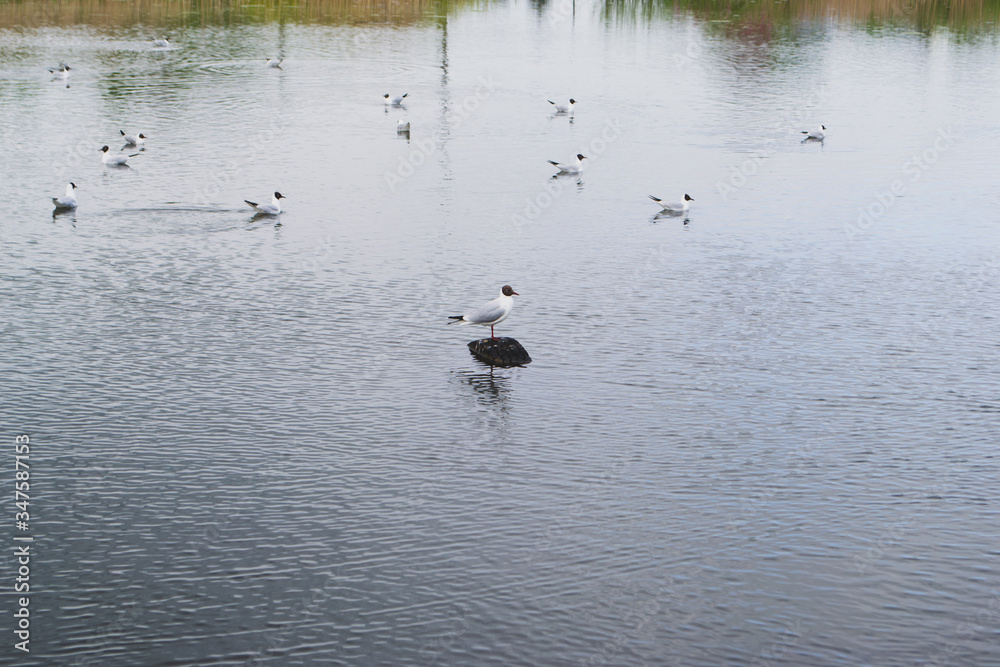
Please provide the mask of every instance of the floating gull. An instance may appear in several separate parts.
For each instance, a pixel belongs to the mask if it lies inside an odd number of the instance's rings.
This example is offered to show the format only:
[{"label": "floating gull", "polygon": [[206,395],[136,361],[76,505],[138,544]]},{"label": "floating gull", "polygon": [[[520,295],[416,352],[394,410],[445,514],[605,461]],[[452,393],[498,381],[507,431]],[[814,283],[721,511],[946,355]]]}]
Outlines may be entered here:
[{"label": "floating gull", "polygon": [[77,207],[78,203],[74,191],[77,186],[71,181],[67,186],[65,195],[61,197],[55,197],[51,198],[56,209],[72,209]]},{"label": "floating gull", "polygon": [[559,174],[577,174],[581,173],[583,169],[583,165],[582,161],[588,158],[581,154],[577,154],[575,163],[569,164],[558,163],[554,161],[550,160],[548,162],[559,169]]},{"label": "floating gull", "polygon": [[275,216],[281,213],[280,199],[286,198],[280,192],[274,191],[272,198],[272,202],[269,204],[259,204],[247,200],[243,200],[260,214]]},{"label": "floating gull", "polygon": [[680,213],[687,212],[690,208],[690,202],[695,200],[685,193],[683,200],[679,202],[666,202],[654,196],[649,195],[649,198],[661,206],[662,212],[675,213]]},{"label": "floating gull", "polygon": [[560,104],[547,99],[547,101],[555,107],[555,112],[558,114],[565,114],[572,113],[574,107],[576,103],[575,99],[570,98],[568,105]]}]

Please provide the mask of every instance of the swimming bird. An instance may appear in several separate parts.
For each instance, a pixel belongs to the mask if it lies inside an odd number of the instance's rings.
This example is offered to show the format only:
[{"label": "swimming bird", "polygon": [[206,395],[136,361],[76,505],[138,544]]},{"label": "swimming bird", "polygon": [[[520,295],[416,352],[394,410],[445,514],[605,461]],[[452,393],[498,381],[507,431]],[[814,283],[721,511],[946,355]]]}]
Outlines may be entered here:
[{"label": "swimming bird", "polygon": [[66,87],[69,87],[70,66],[61,60],[57,67],[51,67],[47,68],[52,75],[54,80],[60,79],[66,82]]},{"label": "swimming bird", "polygon": [[410,121],[399,120],[397,123],[397,133],[406,133],[410,132]]},{"label": "swimming bird", "polygon": [[136,146],[144,144],[146,139],[145,135],[141,133],[137,134],[127,134],[124,130],[120,130],[120,133],[127,145],[132,145]]},{"label": "swimming bird", "polygon": [[48,71],[57,77],[65,78],[69,76],[69,73],[71,69],[70,66],[63,61],[60,61],[58,65],[54,67],[47,67]]},{"label": "swimming bird", "polygon": [[577,154],[575,163],[569,164],[558,163],[554,161],[550,160],[548,162],[559,169],[558,174],[577,174],[581,173],[583,169],[583,165],[582,161],[588,158],[581,154]]},{"label": "swimming bird", "polygon": [[821,125],[818,129],[810,131],[804,131],[800,132],[807,135],[803,141],[818,141],[822,142],[825,138],[825,132],[826,130],[825,125]]},{"label": "swimming bird", "polygon": [[128,167],[127,160],[138,155],[138,153],[128,155],[114,154],[110,152],[109,147],[106,145],[101,148],[102,156],[102,161],[105,165],[112,166],[121,166]]},{"label": "swimming bird", "polygon": [[650,195],[648,197],[661,206],[663,212],[681,213],[689,210],[691,201],[695,201],[686,193],[682,202],[666,202],[654,196]]},{"label": "swimming bird", "polygon": [[262,214],[275,216],[281,213],[280,199],[287,198],[279,192],[275,191],[272,197],[272,202],[269,204],[258,204],[245,199],[244,201],[259,213]]},{"label": "swimming bird", "polygon": [[266,61],[268,67],[273,68],[281,69],[280,65],[283,61],[283,59],[275,59],[267,58]]},{"label": "swimming bird", "polygon": [[157,48],[168,48],[171,46],[168,40],[169,35],[164,37],[153,40],[153,46]]},{"label": "swimming bird", "polygon": [[449,316],[450,324],[457,323],[465,325],[475,324],[491,327],[491,338],[496,339],[493,327],[504,320],[510,315],[513,304],[513,296],[519,295],[508,285],[504,285],[501,289],[500,295],[496,298],[491,300],[479,308],[459,316]]},{"label": "swimming bird", "polygon": [[77,187],[74,182],[69,182],[66,189],[66,194],[61,197],[55,197],[51,198],[56,209],[69,209],[76,208],[78,204],[74,191]]},{"label": "swimming bird", "polygon": [[408,93],[404,93],[401,97],[392,97],[391,99],[389,94],[384,95],[385,104],[388,104],[394,106],[400,106],[403,102],[404,98],[408,97]]},{"label": "swimming bird", "polygon": [[570,98],[568,105],[560,104],[547,99],[547,101],[555,107],[555,112],[558,114],[564,114],[571,113],[576,103],[575,99]]}]

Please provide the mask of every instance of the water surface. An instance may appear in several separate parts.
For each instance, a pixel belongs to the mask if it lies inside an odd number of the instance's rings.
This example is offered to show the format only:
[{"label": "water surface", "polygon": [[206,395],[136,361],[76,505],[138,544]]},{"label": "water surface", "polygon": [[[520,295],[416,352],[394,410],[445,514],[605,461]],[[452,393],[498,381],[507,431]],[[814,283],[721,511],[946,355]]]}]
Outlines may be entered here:
[{"label": "water surface", "polygon": [[[0,648],[5,664],[178,665],[446,665],[991,664],[1000,658],[996,432],[1000,414],[996,165],[1000,79],[992,4],[904,13],[870,6],[782,3],[715,13],[706,6],[578,3],[354,6],[320,3],[184,13],[167,3],[57,5],[41,16],[16,2],[0,10],[0,105],[4,432],[32,437],[33,622],[31,656]],[[521,340],[535,361],[523,369],[489,369],[471,358],[465,344],[486,330],[446,326],[447,318],[489,300],[507,282],[519,292],[513,315],[496,330]],[[130,170],[105,169],[97,153],[123,129],[151,137]],[[674,199],[695,197],[688,219],[658,217],[648,194]],[[583,177],[554,179],[547,159],[565,161],[578,151],[591,158]],[[285,193],[281,222],[253,217],[244,203]],[[78,184],[79,210],[53,218],[49,201],[71,181]],[[68,88],[44,70],[62,59],[74,66]],[[574,117],[554,116],[546,100],[578,99]],[[802,144],[800,130],[828,126],[824,144]],[[386,93],[409,93],[405,109],[385,109]],[[150,40],[169,31],[173,49],[153,50]],[[413,124],[409,139],[394,131],[400,117]],[[281,71],[265,67],[265,57],[285,57]]]}]

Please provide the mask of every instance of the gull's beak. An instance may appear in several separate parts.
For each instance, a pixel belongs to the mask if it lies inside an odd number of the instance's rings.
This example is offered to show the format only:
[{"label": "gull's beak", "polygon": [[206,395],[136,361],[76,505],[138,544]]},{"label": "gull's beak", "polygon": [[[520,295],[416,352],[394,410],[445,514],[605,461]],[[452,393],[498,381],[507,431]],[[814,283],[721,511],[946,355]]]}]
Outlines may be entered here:
[{"label": "gull's beak", "polygon": [[516,292],[512,292],[512,295],[520,295]]}]

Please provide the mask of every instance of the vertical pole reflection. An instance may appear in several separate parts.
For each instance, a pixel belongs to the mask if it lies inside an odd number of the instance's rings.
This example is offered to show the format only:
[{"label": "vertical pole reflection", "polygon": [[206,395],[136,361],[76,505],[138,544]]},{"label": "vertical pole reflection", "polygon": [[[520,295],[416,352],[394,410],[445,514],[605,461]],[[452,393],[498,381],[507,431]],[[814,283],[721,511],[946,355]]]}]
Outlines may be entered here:
[{"label": "vertical pole reflection", "polygon": [[450,135],[451,104],[449,88],[448,35],[448,22],[449,4],[448,0],[443,0],[439,5],[437,21],[441,32],[441,117],[439,132],[435,138],[438,144],[437,150],[444,175],[444,180],[451,181],[450,161],[447,150],[447,140]]}]

